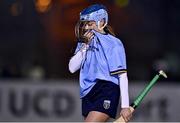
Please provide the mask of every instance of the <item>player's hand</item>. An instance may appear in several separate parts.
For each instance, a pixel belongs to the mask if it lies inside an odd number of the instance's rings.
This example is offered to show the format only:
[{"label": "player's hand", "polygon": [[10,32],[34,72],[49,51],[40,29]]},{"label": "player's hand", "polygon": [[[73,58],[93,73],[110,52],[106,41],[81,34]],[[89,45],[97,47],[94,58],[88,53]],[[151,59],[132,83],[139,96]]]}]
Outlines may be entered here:
[{"label": "player's hand", "polygon": [[94,36],[94,33],[91,31],[87,31],[84,35],[84,36],[87,40],[86,44],[87,44],[91,41]]},{"label": "player's hand", "polygon": [[80,50],[82,52],[86,52],[89,47],[89,45],[85,43],[83,43],[83,45]]},{"label": "player's hand", "polygon": [[122,111],[121,109],[120,115],[124,118],[125,122],[128,122],[130,120],[132,116],[132,112],[131,112],[130,108],[122,108]]}]

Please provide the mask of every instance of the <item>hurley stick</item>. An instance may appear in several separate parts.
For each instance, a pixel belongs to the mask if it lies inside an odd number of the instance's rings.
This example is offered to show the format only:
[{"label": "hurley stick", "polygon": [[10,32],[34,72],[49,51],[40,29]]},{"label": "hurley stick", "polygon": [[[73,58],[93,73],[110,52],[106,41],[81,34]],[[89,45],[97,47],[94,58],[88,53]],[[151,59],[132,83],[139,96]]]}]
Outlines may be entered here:
[{"label": "hurley stick", "polygon": [[[167,76],[165,72],[161,70],[159,72],[150,82],[143,90],[136,98],[132,104],[131,104],[130,108],[131,112],[135,112],[134,111],[139,105],[147,94],[151,89],[160,77],[161,76],[165,78],[167,78]],[[114,123],[123,122],[125,123],[125,121],[121,115],[117,120],[114,121]]]}]

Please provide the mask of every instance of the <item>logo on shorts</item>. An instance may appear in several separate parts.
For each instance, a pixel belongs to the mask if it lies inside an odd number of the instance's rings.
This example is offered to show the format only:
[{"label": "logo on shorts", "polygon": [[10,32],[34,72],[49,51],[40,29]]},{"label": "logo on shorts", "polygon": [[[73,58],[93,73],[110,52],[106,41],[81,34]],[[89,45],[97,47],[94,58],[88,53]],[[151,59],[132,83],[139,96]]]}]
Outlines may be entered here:
[{"label": "logo on shorts", "polygon": [[103,105],[104,109],[109,109],[110,107],[110,105],[111,101],[109,100],[104,100],[104,101]]}]

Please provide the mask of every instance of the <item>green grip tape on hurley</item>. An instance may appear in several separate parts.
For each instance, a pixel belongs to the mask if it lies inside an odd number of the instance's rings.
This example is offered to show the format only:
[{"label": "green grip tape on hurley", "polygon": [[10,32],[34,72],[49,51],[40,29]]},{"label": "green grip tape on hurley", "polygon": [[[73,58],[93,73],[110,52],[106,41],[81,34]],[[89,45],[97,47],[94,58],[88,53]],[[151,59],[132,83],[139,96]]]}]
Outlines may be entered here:
[{"label": "green grip tape on hurley", "polygon": [[155,83],[156,83],[159,78],[159,75],[156,75],[151,81],[144,89],[138,96],[135,100],[134,103],[135,106],[137,107],[141,102],[147,94],[151,89]]}]

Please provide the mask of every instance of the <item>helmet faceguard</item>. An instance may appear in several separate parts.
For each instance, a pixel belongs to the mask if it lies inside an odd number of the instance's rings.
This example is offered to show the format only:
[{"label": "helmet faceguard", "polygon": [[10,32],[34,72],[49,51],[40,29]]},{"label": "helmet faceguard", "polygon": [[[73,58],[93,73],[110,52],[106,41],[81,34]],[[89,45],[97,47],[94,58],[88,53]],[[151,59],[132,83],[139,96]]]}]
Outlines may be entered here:
[{"label": "helmet faceguard", "polygon": [[[108,21],[108,15],[106,7],[100,4],[97,4],[90,6],[82,11],[80,14],[80,21],[95,21],[98,28],[99,29],[101,30],[107,25]],[[102,19],[103,21],[104,19],[105,23],[102,28],[101,26],[100,28],[100,23]]]}]

